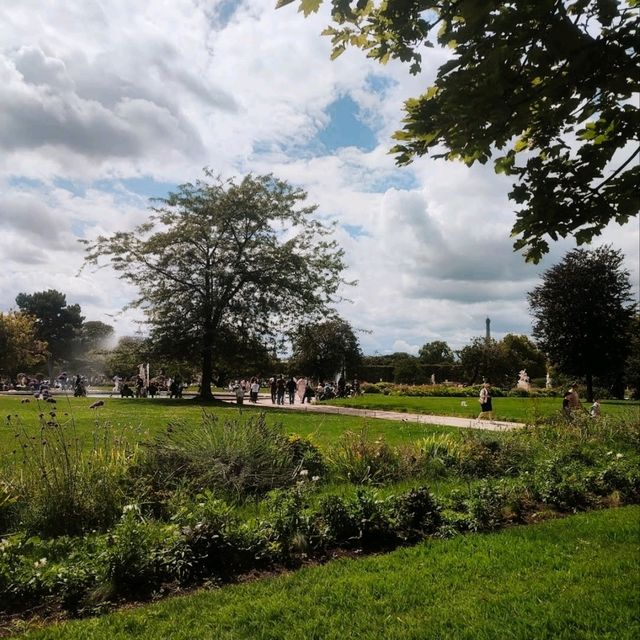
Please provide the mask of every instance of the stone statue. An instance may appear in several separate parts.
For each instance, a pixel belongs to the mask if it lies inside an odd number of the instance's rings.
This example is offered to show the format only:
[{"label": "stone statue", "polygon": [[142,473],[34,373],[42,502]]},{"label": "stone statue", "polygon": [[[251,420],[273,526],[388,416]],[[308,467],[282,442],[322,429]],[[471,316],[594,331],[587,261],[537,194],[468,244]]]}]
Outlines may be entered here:
[{"label": "stone statue", "polygon": [[519,377],[517,385],[517,388],[524,389],[529,392],[530,388],[530,379],[525,369],[524,369],[519,372]]},{"label": "stone statue", "polygon": [[434,385],[436,384],[435,374],[433,372],[431,375],[431,384]]}]

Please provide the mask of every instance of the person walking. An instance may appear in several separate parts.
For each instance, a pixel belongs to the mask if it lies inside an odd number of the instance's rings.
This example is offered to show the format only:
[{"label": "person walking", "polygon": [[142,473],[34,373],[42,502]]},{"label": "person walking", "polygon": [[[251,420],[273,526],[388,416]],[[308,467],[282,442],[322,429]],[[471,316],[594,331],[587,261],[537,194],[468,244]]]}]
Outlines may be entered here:
[{"label": "person walking", "polygon": [[306,391],[307,381],[304,377],[300,377],[297,381],[296,386],[297,391],[296,392],[301,404],[304,404],[305,395]]},{"label": "person walking", "polygon": [[282,375],[279,375],[276,383],[277,393],[276,391],[277,401],[277,405],[284,405],[284,399],[286,387],[285,381]]},{"label": "person walking", "polygon": [[291,374],[286,383],[286,389],[288,397],[289,404],[292,405],[294,404],[294,400],[296,388],[296,382]]},{"label": "person walking", "polygon": [[479,401],[481,406],[481,411],[478,416],[477,420],[483,419],[488,417],[490,420],[492,417],[492,404],[490,384],[485,382],[482,387],[480,391],[479,397]]},{"label": "person walking", "polygon": [[257,404],[260,385],[256,376],[251,379],[250,394],[250,401]]},{"label": "person walking", "polygon": [[276,404],[277,388],[277,381],[275,377],[276,376],[272,377],[271,377],[269,382],[270,388],[270,392],[272,404]]}]

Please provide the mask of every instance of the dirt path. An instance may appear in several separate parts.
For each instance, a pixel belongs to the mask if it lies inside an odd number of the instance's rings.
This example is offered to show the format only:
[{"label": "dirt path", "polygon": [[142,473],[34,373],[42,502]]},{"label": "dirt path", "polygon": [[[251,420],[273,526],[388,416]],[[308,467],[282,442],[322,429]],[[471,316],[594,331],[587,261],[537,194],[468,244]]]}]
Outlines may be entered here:
[{"label": "dirt path", "polygon": [[[320,404],[298,404],[290,405],[285,399],[285,404],[281,405],[273,404],[269,396],[259,396],[257,403],[250,403],[246,396],[244,403],[250,406],[257,406],[265,409],[286,410],[347,415],[416,423],[498,431],[503,431],[523,427],[523,423],[489,420],[480,420],[450,416],[443,416],[353,408]],[[236,401],[234,394],[224,394],[217,393],[214,397],[234,405]]]}]

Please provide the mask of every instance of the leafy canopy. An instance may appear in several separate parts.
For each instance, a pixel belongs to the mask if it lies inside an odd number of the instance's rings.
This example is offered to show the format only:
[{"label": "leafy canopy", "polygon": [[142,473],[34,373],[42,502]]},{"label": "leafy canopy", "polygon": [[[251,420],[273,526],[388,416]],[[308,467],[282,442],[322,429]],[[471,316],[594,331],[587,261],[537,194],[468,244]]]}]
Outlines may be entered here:
[{"label": "leafy canopy", "polygon": [[322,380],[331,380],[344,369],[346,377],[353,377],[356,373],[362,359],[362,355],[358,339],[349,323],[341,318],[334,318],[323,322],[300,325],[291,335],[293,353],[290,363],[291,367],[300,373]]},{"label": "leafy canopy", "polygon": [[263,339],[309,317],[319,317],[336,297],[344,267],[342,250],[328,236],[332,231],[313,215],[317,207],[305,205],[306,193],[272,176],[247,176],[238,182],[232,179],[225,181],[205,170],[205,179],[182,185],[153,207],[148,221],[132,231],[120,232],[108,237],[101,236],[87,246],[87,262],[97,264],[101,258],[107,258],[120,277],[136,286],[140,295],[132,304],[144,309],[151,327],[153,341],[174,354],[200,359],[202,367],[202,396],[209,397],[216,352],[224,351],[224,341],[229,334]]},{"label": "leafy canopy", "polygon": [[453,363],[455,359],[454,353],[447,343],[443,341],[436,340],[432,342],[426,343],[419,349],[419,356],[421,363],[426,365],[433,364]]},{"label": "leafy canopy", "polygon": [[10,311],[5,314],[0,311],[0,377],[7,376],[12,379],[22,370],[27,370],[31,367],[45,360],[46,342],[37,339],[36,318],[22,312]]},{"label": "leafy canopy", "polygon": [[[510,197],[518,207],[512,232],[516,249],[523,249],[528,261],[538,262],[548,250],[548,240],[574,235],[578,244],[587,243],[612,220],[622,225],[639,212],[639,202],[636,188],[640,177],[638,137],[640,122],[636,101],[640,78],[637,49],[639,17],[638,0],[531,0],[507,1],[485,0],[400,0],[366,1],[331,0],[333,24],[322,33],[331,37],[334,59],[350,45],[363,49],[368,56],[384,63],[393,57],[408,63],[412,74],[421,72],[423,47],[448,46],[452,55],[439,69],[435,80],[420,97],[406,101],[403,129],[395,134],[398,143],[392,150],[401,166],[422,155],[463,161],[468,165],[493,159],[495,171],[515,178]],[[300,0],[300,9],[305,15],[318,10],[322,0]],[[279,0],[280,7],[296,0]]]},{"label": "leafy canopy", "polygon": [[81,314],[81,309],[78,304],[68,305],[66,299],[66,295],[54,289],[31,294],[21,293],[16,297],[16,302],[21,311],[34,317],[37,335],[38,339],[47,343],[50,374],[51,375],[54,363],[61,363],[71,359],[84,318]]},{"label": "leafy canopy", "polygon": [[628,273],[622,266],[624,257],[620,251],[605,246],[591,250],[577,249],[568,253],[562,261],[544,272],[541,284],[528,294],[530,308],[534,318],[533,335],[542,351],[546,353],[554,366],[562,373],[587,378],[587,399],[592,400],[592,378],[598,376],[621,379],[630,347],[630,335],[635,308]]}]

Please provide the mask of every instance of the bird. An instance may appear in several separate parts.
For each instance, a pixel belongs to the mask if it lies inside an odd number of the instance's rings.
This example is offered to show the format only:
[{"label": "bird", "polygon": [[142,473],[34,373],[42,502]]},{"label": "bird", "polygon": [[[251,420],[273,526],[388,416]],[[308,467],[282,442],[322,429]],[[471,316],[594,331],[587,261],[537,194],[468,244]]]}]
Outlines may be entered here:
[{"label": "bird", "polygon": [[91,404],[89,408],[91,409],[95,409],[99,407],[104,406],[104,401],[102,400],[98,400]]},{"label": "bird", "polygon": [[28,398],[24,398],[26,399],[21,400],[21,404],[25,404],[30,402],[30,399]]}]

